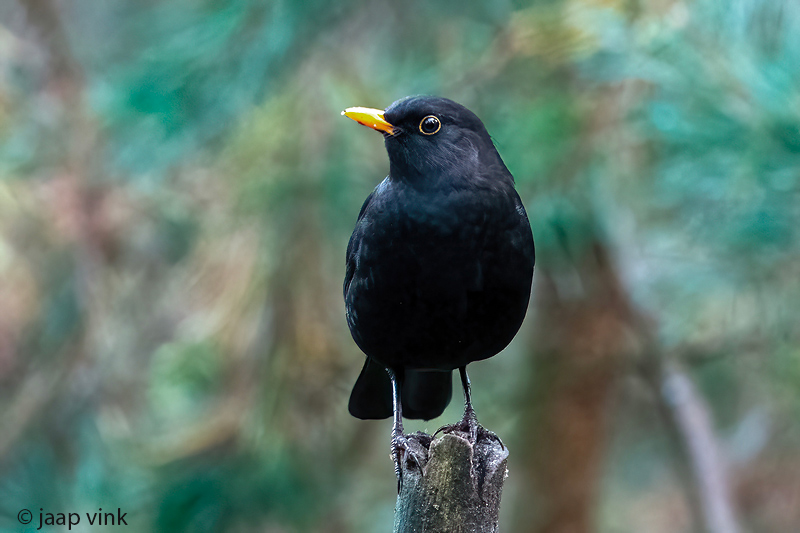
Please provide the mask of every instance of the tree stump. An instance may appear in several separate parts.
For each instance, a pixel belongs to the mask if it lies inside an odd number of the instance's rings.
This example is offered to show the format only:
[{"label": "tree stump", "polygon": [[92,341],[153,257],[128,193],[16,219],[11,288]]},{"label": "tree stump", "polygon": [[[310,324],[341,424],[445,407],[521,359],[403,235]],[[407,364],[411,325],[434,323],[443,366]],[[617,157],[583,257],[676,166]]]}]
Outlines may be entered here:
[{"label": "tree stump", "polygon": [[401,465],[402,475],[402,485],[395,510],[394,533],[494,533],[498,531],[499,508],[503,484],[507,474],[508,449],[493,435],[485,431],[480,432],[475,445],[471,445],[466,434],[452,430],[435,439],[429,435],[419,432],[408,436],[410,449],[421,459],[419,465],[407,456]]}]

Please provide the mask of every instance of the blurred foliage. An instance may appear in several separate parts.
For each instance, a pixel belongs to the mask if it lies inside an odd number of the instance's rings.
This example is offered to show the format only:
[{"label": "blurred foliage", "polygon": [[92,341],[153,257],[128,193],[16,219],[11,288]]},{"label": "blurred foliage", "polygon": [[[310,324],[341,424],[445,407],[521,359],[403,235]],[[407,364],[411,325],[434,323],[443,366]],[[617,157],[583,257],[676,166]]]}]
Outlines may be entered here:
[{"label": "blurred foliage", "polygon": [[[346,412],[347,395],[363,359],[346,331],[341,294],[344,249],[361,202],[389,168],[380,137],[341,118],[338,111],[352,105],[383,107],[410,93],[440,94],[462,102],[482,117],[517,182],[534,226],[538,267],[565,300],[580,301],[591,290],[581,266],[598,242],[609,249],[623,289],[652,324],[667,356],[684,359],[711,407],[727,454],[732,458],[734,491],[744,522],[760,532],[800,529],[800,480],[764,474],[763,466],[796,472],[800,460],[800,4],[786,0],[585,0],[436,2],[239,0],[82,0],[25,2],[14,0],[0,8],[0,472],[0,530],[22,531],[15,514],[22,508],[75,513],[121,507],[134,531],[386,531],[391,519],[395,483],[387,456],[389,423],[355,421]],[[636,384],[625,384],[617,395],[601,479],[596,531],[692,531],[691,519],[649,399]],[[538,351],[535,330],[527,325],[509,349],[473,369],[475,403],[483,423],[505,437],[524,432],[528,367]],[[503,515],[528,505],[513,462],[527,450],[514,447]],[[459,415],[456,400],[440,420],[408,426],[430,431]],[[768,505],[775,494],[794,502],[786,508]],[[527,324],[535,323],[541,310],[533,306]]]}]

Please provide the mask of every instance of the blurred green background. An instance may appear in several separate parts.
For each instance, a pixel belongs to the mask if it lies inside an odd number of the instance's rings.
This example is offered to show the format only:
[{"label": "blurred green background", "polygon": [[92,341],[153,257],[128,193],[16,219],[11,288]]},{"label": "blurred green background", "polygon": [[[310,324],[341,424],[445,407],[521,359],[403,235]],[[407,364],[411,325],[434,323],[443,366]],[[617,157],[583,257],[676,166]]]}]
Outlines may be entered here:
[{"label": "blurred green background", "polygon": [[[483,424],[498,433],[512,450],[501,515],[501,531],[567,533],[800,532],[800,4],[789,0],[487,0],[426,2],[243,0],[5,0],[0,7],[0,531],[35,531],[40,508],[52,513],[123,509],[131,532],[382,532],[391,530],[396,485],[388,453],[390,421],[358,421],[347,415],[346,398],[364,359],[346,329],[341,292],[346,244],[362,201],[389,170],[381,136],[338,115],[347,106],[385,107],[406,94],[438,94],[463,103],[483,119],[516,181],[531,219],[537,246],[534,294],[526,322],[512,345],[497,357],[470,366],[476,410]],[[442,418],[406,427],[430,431],[461,417],[459,392]],[[23,507],[35,512],[27,530],[16,519]]]}]

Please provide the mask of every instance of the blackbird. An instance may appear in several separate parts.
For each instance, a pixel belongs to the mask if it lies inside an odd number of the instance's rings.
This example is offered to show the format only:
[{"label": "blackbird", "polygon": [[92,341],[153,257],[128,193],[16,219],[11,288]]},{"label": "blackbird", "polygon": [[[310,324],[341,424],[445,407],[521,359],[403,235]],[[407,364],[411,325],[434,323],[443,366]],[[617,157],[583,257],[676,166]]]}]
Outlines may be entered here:
[{"label": "blackbird", "polygon": [[466,364],[494,356],[507,346],[519,329],[528,307],[534,266],[534,242],[526,212],[514,186],[514,178],[504,164],[481,120],[464,106],[442,97],[418,96],[398,100],[384,111],[360,107],[348,108],[342,114],[383,134],[390,164],[389,175],[366,197],[347,248],[344,293],[347,322],[353,338],[367,357],[349,400],[349,413],[360,419],[384,419],[393,415],[392,448],[398,480],[401,452],[409,453],[402,427],[402,417],[427,420],[440,416],[452,398],[452,370],[459,369],[465,397],[464,418],[454,426],[468,433],[473,442],[481,430],[472,406]]}]

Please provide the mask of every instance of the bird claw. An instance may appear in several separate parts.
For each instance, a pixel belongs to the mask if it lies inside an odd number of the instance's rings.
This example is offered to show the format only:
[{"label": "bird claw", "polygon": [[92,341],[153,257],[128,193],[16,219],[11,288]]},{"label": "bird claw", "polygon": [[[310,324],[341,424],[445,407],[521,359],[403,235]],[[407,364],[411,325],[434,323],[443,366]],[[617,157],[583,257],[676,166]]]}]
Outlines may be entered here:
[{"label": "bird claw", "polygon": [[504,451],[506,448],[504,444],[500,438],[493,432],[479,425],[478,427],[477,438],[478,441],[483,440],[491,440],[497,442]]},{"label": "bird claw", "polygon": [[426,459],[420,456],[420,452],[424,453],[424,450],[418,450],[414,449],[422,446],[414,442],[405,435],[401,433],[393,433],[391,441],[391,454],[394,464],[395,473],[397,478],[397,490],[399,495],[402,488],[402,483],[403,479],[402,472],[402,465],[405,464],[406,468],[414,466],[421,472],[423,472],[423,465]]},{"label": "bird claw", "polygon": [[467,434],[467,440],[473,445],[477,440],[479,429],[483,429],[478,422],[477,417],[474,411],[471,407],[467,407],[461,420],[455,424],[451,424],[440,427],[434,434],[434,437],[441,432],[446,433],[450,433],[457,432]]},{"label": "bird claw", "polygon": [[474,446],[478,441],[487,439],[495,441],[501,445],[505,450],[505,446],[502,441],[495,433],[488,430],[479,424],[473,409],[467,409],[462,419],[458,423],[446,425],[441,427],[434,433],[434,437],[441,432],[444,433],[452,433],[456,432],[466,434],[466,439]]}]

